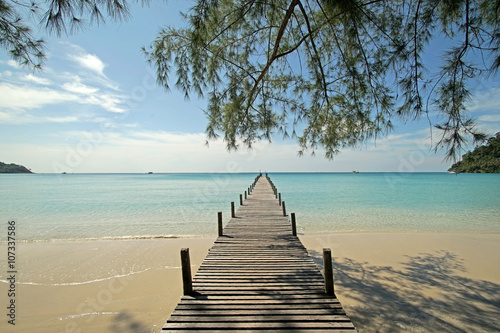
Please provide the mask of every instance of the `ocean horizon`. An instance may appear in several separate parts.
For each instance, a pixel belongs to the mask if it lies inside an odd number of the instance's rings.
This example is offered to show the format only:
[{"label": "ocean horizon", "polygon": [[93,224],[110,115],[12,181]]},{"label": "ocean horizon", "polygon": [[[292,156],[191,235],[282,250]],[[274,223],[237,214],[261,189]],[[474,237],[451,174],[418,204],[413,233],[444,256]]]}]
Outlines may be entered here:
[{"label": "ocean horizon", "polygon": [[[239,195],[244,194],[259,172],[238,173],[106,173],[36,174],[0,174],[0,218],[5,222],[15,220],[18,227],[18,240],[27,242],[69,240],[137,239],[217,236],[217,212],[222,210],[224,223],[228,222],[231,200],[239,207]],[[450,174],[443,172],[400,173],[382,172],[363,172],[356,174],[348,172],[268,172],[286,204],[288,213],[296,212],[298,233],[305,234],[355,232],[500,232],[500,174]]]}]

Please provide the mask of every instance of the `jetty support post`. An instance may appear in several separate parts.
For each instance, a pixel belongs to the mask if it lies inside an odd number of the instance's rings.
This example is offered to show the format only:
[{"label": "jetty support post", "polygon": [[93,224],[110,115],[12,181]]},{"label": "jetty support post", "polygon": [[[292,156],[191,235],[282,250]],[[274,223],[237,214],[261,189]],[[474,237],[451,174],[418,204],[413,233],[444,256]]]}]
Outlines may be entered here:
[{"label": "jetty support post", "polygon": [[239,196],[240,201],[240,205],[243,205],[243,197],[241,193]]},{"label": "jetty support post", "polygon": [[247,197],[247,191],[245,191],[244,194],[244,198],[246,201]]},{"label": "jetty support post", "polygon": [[334,295],[334,284],[333,273],[332,262],[331,249],[329,248],[324,248],[323,251],[324,270],[325,288],[325,293],[329,295]]},{"label": "jetty support post", "polygon": [[278,197],[279,195],[278,200],[281,207],[281,201],[282,203],[281,197],[281,193],[279,193],[278,195]]},{"label": "jetty support post", "polygon": [[222,213],[220,210],[218,213],[218,236],[223,236],[223,226]]},{"label": "jetty support post", "polygon": [[235,216],[235,207],[234,202],[231,202],[231,217],[234,218]]},{"label": "jetty support post", "polygon": [[182,269],[183,289],[184,295],[189,295],[193,292],[192,283],[191,269],[189,252],[189,248],[182,248],[181,251],[181,265]]},{"label": "jetty support post", "polygon": [[297,236],[296,225],[296,218],[295,213],[291,213],[291,220],[292,234],[293,236]]},{"label": "jetty support post", "polygon": [[288,216],[286,214],[285,201],[282,201],[283,216]]}]

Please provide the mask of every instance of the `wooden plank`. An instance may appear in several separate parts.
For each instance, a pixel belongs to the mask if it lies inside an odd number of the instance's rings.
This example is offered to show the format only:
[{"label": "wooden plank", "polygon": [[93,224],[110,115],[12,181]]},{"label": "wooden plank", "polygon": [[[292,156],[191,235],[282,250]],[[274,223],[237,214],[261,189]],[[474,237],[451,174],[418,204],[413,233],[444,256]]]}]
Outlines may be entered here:
[{"label": "wooden plank", "polygon": [[233,299],[229,298],[223,299],[196,299],[183,299],[183,304],[211,305],[224,304],[232,304],[236,305],[249,304],[257,304],[261,305],[272,304],[274,305],[279,304],[302,304],[300,305],[309,304],[341,304],[337,299],[325,298],[327,299],[311,299],[307,298],[297,299],[285,299],[281,300],[277,299]]},{"label": "wooden plank", "polygon": [[209,312],[205,312],[197,310],[187,311],[179,311],[175,310],[172,314],[172,316],[182,315],[189,316],[209,315],[212,316],[243,316],[266,315],[272,316],[283,315],[345,315],[344,309],[337,309],[284,309],[268,310],[270,309],[262,310],[257,309],[241,310],[213,310]]},{"label": "wooden plank", "polygon": [[236,318],[233,316],[214,316],[210,315],[198,316],[198,315],[193,318],[190,316],[172,315],[168,322],[189,322],[193,321],[200,322],[232,322],[236,320],[240,322],[281,322],[285,321],[294,322],[300,321],[301,322],[316,322],[323,321],[346,322],[350,320],[343,315],[334,315],[330,316],[318,315],[312,315],[308,314],[306,315],[278,315],[274,316],[266,315],[255,315],[243,316]]},{"label": "wooden plank", "polygon": [[[307,303],[292,303],[288,304],[280,303],[261,303],[255,302],[259,304],[259,310],[302,310],[307,311],[311,309],[338,309],[343,307],[338,303],[309,303],[306,309],[304,305]],[[245,303],[241,304],[235,303],[212,304],[211,302],[206,302],[200,304],[196,303],[186,304],[179,304],[176,310],[192,310],[201,309],[205,311],[216,310],[226,310],[230,311],[237,310],[247,310],[251,304]]]},{"label": "wooden plank", "polygon": [[222,323],[212,322],[205,323],[203,322],[193,322],[185,323],[167,322],[164,328],[171,329],[181,329],[185,328],[201,330],[210,329],[222,329],[226,330],[231,329],[238,330],[242,328],[258,329],[261,330],[277,328],[302,329],[347,329],[352,328],[354,331],[354,325],[350,322],[337,322],[333,321],[327,322],[286,322],[288,321],[280,322],[240,322],[237,321],[233,322],[226,322]]}]

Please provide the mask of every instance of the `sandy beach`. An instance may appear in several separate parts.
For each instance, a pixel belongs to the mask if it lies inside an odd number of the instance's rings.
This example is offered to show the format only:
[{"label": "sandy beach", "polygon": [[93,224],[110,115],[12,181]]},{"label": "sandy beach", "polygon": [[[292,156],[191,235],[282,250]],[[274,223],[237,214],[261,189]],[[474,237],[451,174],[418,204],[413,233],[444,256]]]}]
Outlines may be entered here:
[{"label": "sandy beach", "polygon": [[[361,332],[489,332],[500,331],[498,320],[500,316],[500,234],[458,233],[344,233],[340,234],[300,236],[302,241],[320,266],[322,248],[330,247],[333,255],[336,293],[351,319]],[[189,247],[194,272],[198,267],[216,238],[184,238],[176,239],[114,240],[59,242],[19,243],[18,250],[17,313],[15,326],[9,325],[7,315],[0,323],[1,332],[158,332],[179,300],[182,292],[179,265],[179,252],[182,247]],[[0,299],[7,306],[7,284],[2,277]],[[2,271],[6,272],[6,261],[1,260]]]}]

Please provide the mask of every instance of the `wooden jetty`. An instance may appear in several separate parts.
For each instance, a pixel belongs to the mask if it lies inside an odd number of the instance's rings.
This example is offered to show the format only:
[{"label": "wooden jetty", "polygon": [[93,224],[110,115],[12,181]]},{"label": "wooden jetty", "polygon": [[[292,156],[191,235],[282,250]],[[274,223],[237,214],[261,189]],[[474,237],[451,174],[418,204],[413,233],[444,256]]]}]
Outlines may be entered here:
[{"label": "wooden jetty", "polygon": [[240,206],[236,212],[232,203],[232,216],[226,227],[222,230],[222,213],[219,211],[219,236],[191,282],[191,277],[188,248],[181,251],[183,271],[184,295],[165,325],[163,331],[173,332],[180,331],[214,331],[317,332],[329,331],[344,332],[357,332],[334,293],[330,249],[324,250],[325,266],[325,278],[296,235],[294,213],[292,217],[293,226],[288,219],[284,202],[278,201],[278,193],[272,181],[266,176],[258,176],[245,193],[246,201],[240,195]]}]

